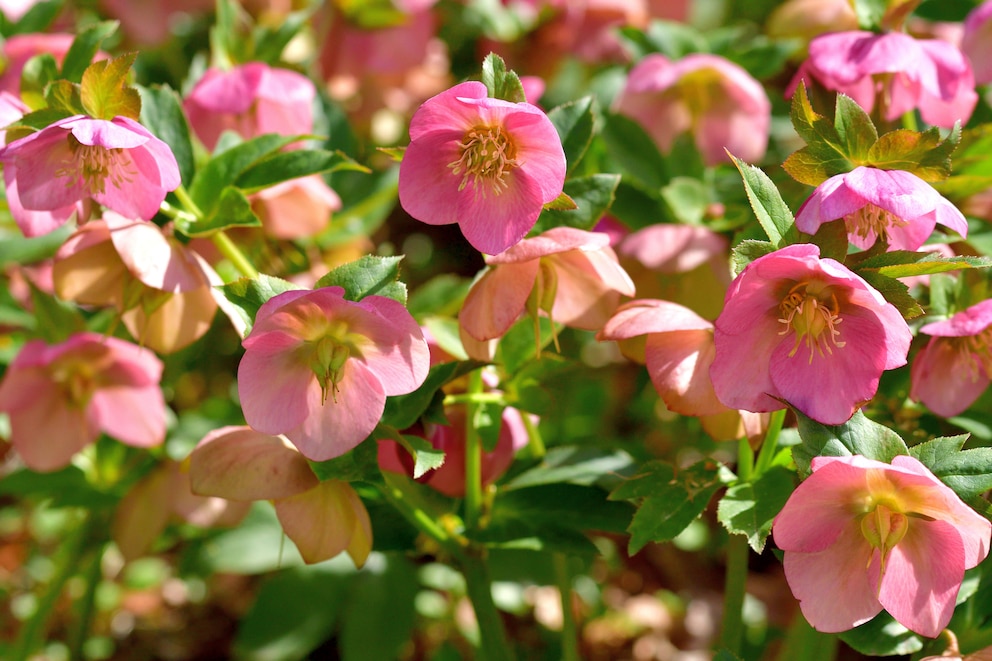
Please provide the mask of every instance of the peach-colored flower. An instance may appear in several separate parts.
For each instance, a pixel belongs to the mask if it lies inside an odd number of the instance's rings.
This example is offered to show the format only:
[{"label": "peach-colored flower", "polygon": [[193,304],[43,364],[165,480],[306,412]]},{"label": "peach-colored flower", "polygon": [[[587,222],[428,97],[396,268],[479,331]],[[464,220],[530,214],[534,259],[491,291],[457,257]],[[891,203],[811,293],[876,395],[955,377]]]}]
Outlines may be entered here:
[{"label": "peach-colored flower", "polygon": [[320,175],[312,175],[305,177],[288,180],[262,190],[251,196],[252,208],[261,221],[265,233],[274,238],[288,240],[313,237],[326,228],[331,218],[332,212],[339,210],[342,204],[340,197],[331,189]]}]

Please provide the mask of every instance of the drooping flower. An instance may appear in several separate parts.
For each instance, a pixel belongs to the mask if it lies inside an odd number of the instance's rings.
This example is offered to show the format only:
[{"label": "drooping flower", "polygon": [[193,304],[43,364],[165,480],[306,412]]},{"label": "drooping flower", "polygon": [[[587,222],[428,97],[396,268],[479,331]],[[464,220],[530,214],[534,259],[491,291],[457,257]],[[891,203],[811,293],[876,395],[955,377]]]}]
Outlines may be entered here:
[{"label": "drooping flower", "polygon": [[263,434],[246,427],[228,426],[207,433],[190,455],[190,486],[195,495],[218,497],[235,501],[271,500],[283,530],[297,547],[305,562],[314,563],[329,559],[345,551],[360,568],[372,549],[372,530],[369,515],[359,496],[347,482],[336,480],[318,481],[304,457],[283,438]]},{"label": "drooping flower", "polygon": [[102,432],[128,445],[146,447],[161,444],[165,435],[165,404],[159,385],[163,365],[150,351],[115,338],[87,332],[75,334],[61,344],[49,345],[38,339],[25,344],[9,367],[0,385],[0,410],[10,415],[11,442],[28,467],[37,471],[52,471],[66,466],[76,452],[97,439]]},{"label": "drooping flower", "polygon": [[911,371],[911,398],[928,406],[933,412],[945,417],[956,416],[973,404],[988,386],[992,377],[992,298],[980,302],[956,314],[948,320],[926,324],[919,331],[933,337],[915,357]]},{"label": "drooping flower", "polygon": [[772,524],[774,542],[784,551],[785,576],[808,622],[820,632],[843,632],[870,620],[884,608],[902,625],[923,636],[936,637],[949,623],[965,570],[976,566],[988,555],[992,524],[973,510],[917,460],[908,456],[896,456],[890,465],[860,456],[813,458],[813,473],[798,486]]},{"label": "drooping flower", "polygon": [[966,123],[970,117],[978,100],[971,66],[966,58],[954,44],[935,39],[916,39],[904,33],[890,32],[882,34],[860,31],[824,34],[809,43],[809,57],[798,70],[787,92],[790,96],[801,80],[816,81],[828,89],[848,95],[870,113],[880,103],[879,112],[886,121],[896,120],[908,111],[918,109],[924,122],[949,129],[957,122]]},{"label": "drooping flower", "polygon": [[326,227],[330,221],[332,212],[339,210],[342,204],[340,197],[324,180],[320,175],[313,175],[285,181],[264,189],[250,197],[252,208],[262,223],[263,231],[269,236],[279,239],[295,239],[314,237]]},{"label": "drooping flower", "polygon": [[49,233],[64,223],[75,213],[81,213],[91,199],[129,218],[150,219],[157,213],[166,193],[180,186],[180,176],[176,160],[169,147],[132,119],[123,117],[106,120],[77,115],[56,122],[43,129],[8,144],[0,151],[10,212],[26,237]]},{"label": "drooping flower", "polygon": [[730,161],[726,150],[749,162],[759,161],[765,154],[770,129],[771,105],[763,87],[741,67],[719,56],[707,54],[691,54],[674,63],[661,54],[650,54],[642,59],[631,71],[624,87],[614,106],[615,111],[637,121],[651,136],[663,152],[669,152],[679,134],[690,132],[707,166]]},{"label": "drooping flower", "polygon": [[259,308],[250,334],[243,342],[245,353],[238,369],[238,387],[245,419],[252,428],[266,434],[283,434],[308,458],[319,462],[345,453],[366,438],[382,417],[386,396],[410,393],[422,384],[429,369],[429,352],[419,327],[402,303],[380,296],[367,296],[357,303],[345,299],[342,287],[326,287],[315,290],[294,290],[275,295]]},{"label": "drooping flower", "polygon": [[739,274],[728,291],[723,311],[715,322],[716,353],[710,372],[717,397],[728,407],[758,412],[783,409],[785,400],[808,416],[824,424],[841,424],[875,395],[882,371],[905,365],[912,334],[898,310],[860,277],[835,260],[819,257],[819,248],[812,244],[794,244],[756,259]]},{"label": "drooping flower", "polygon": [[982,85],[992,82],[992,2],[987,0],[972,10],[966,17],[963,25],[964,29],[961,44],[961,49],[968,58],[974,71],[975,84]]},{"label": "drooping flower", "polygon": [[489,268],[470,290],[459,315],[459,323],[467,334],[480,342],[501,337],[525,310],[534,316],[545,315],[554,322],[581,329],[598,330],[615,311],[621,295],[634,296],[634,286],[626,272],[621,268],[605,234],[558,226],[533,238],[524,240],[501,254],[485,258]]},{"label": "drooping flower", "polygon": [[556,199],[563,190],[566,162],[559,136],[551,122],[542,110],[528,103],[516,103],[487,98],[485,85],[478,82],[464,82],[427,100],[413,116],[410,126],[410,143],[404,154],[399,173],[399,197],[402,207],[417,220],[434,225],[458,223],[467,240],[482,253],[498,254],[520,241],[534,225],[544,205]]},{"label": "drooping flower", "polygon": [[883,240],[890,250],[916,250],[927,241],[938,223],[966,237],[968,230],[967,221],[961,212],[927,183],[912,173],[898,170],[887,170],[860,166],[849,172],[832,176],[819,185],[798,211],[796,218],[796,229],[815,235],[821,224],[839,219],[844,220],[850,242],[862,249],[870,248],[878,238]]}]

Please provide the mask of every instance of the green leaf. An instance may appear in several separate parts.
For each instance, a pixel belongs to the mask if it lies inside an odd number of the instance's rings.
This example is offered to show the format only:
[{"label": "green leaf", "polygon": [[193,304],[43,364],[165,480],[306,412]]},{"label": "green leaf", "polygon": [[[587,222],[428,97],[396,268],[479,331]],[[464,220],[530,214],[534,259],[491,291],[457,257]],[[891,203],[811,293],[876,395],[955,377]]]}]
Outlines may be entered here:
[{"label": "green leaf", "polygon": [[322,462],[310,461],[309,464],[315,475],[322,481],[333,479],[349,482],[364,482],[375,484],[382,482],[383,477],[378,465],[378,444],[375,439],[380,433],[376,430],[351,451],[338,457]]},{"label": "green leaf", "polygon": [[894,278],[889,277],[871,269],[862,270],[856,273],[880,293],[890,303],[895,307],[905,319],[911,319],[923,315],[924,311],[917,300],[910,295],[907,285]]},{"label": "green leaf", "polygon": [[855,163],[861,162],[867,159],[869,152],[878,139],[877,131],[869,116],[859,104],[845,94],[839,94],[836,100],[834,126],[843,147],[846,158]]},{"label": "green leaf", "polygon": [[439,468],[445,463],[445,452],[435,447],[423,437],[414,435],[401,435],[402,444],[414,460],[413,479],[419,479],[429,471]]},{"label": "green leaf", "polygon": [[153,134],[167,144],[176,158],[182,182],[187,184],[192,181],[195,169],[189,127],[178,94],[167,85],[150,87],[138,86],[137,90],[141,98],[141,107],[140,122]]},{"label": "green leaf", "polygon": [[923,643],[921,638],[897,622],[887,612],[883,611],[874,618],[868,622],[848,631],[840,633],[839,637],[848,645],[862,654],[873,656],[885,656],[908,655],[923,649]]},{"label": "green leaf", "polygon": [[742,534],[747,536],[750,547],[757,553],[761,553],[771,529],[773,519],[783,507],[794,489],[793,472],[781,466],[773,466],[752,482],[741,482],[730,487],[719,503],[717,511],[717,518],[731,534]]},{"label": "green leaf", "polygon": [[490,53],[483,61],[482,72],[482,82],[485,84],[489,98],[500,99],[515,103],[526,102],[524,91],[518,75],[512,71],[508,71],[502,58],[494,53]]},{"label": "green leaf", "polygon": [[202,167],[197,172],[189,189],[190,196],[202,212],[209,215],[219,201],[217,192],[233,185],[242,174],[257,162],[267,156],[276,152],[292,142],[299,140],[299,136],[285,136],[273,134],[266,134],[249,140],[241,142],[215,155]]},{"label": "green leaf", "polygon": [[220,193],[215,204],[211,205],[210,210],[205,218],[191,222],[181,219],[177,219],[176,226],[179,231],[190,237],[208,236],[218,231],[233,227],[261,227],[261,221],[251,208],[251,204],[243,192],[232,186],[226,186]]},{"label": "green leaf", "polygon": [[809,418],[799,411],[794,409],[798,422],[798,431],[803,443],[792,447],[793,458],[801,474],[804,478],[811,473],[810,463],[815,456],[842,456],[859,455],[889,464],[895,456],[909,454],[909,450],[904,440],[894,431],[869,419],[859,410],[846,423],[839,425],[825,425]]},{"label": "green leaf", "polygon": [[76,83],[81,82],[85,71],[91,64],[103,41],[113,35],[119,27],[119,21],[114,20],[95,23],[78,32],[63,60],[61,70],[61,76],[67,80]]},{"label": "green leaf", "polygon": [[619,450],[609,450],[590,447],[560,446],[549,449],[541,464],[520,474],[502,486],[502,491],[519,488],[555,483],[568,483],[586,485],[596,484],[608,476],[617,476],[628,472],[637,465],[634,458],[626,452]]},{"label": "green leaf", "polygon": [[400,650],[409,640],[415,621],[415,598],[419,590],[416,567],[401,554],[390,554],[373,557],[352,583],[347,604],[342,610],[339,643],[340,658],[344,661],[393,661],[400,657]]},{"label": "green leaf", "polygon": [[965,501],[971,500],[992,488],[992,448],[984,447],[962,450],[963,445],[968,439],[970,435],[965,434],[956,436],[936,438],[910,448],[909,453],[923,464]]},{"label": "green leaf", "polygon": [[391,298],[405,305],[407,296],[406,285],[399,280],[399,263],[403,259],[403,255],[387,257],[367,255],[355,261],[339,266],[322,277],[315,283],[315,288],[339,286],[345,290],[344,298],[353,301],[359,301],[367,296],[376,295]]},{"label": "green leaf", "polygon": [[45,90],[44,96],[49,108],[59,111],[63,111],[71,115],[76,114],[85,114],[85,110],[82,105],[79,86],[72,83],[66,80],[56,80],[49,84]]},{"label": "green leaf", "polygon": [[318,7],[318,3],[310,3],[309,7],[283,15],[272,25],[261,25],[256,27],[254,31],[254,49],[253,60],[267,62],[277,62],[282,60],[282,54],[285,48],[292,39],[297,36],[312,16]]},{"label": "green leaf", "polygon": [[770,253],[775,251],[775,245],[768,241],[763,241],[751,239],[747,239],[734,246],[731,256],[731,263],[734,276],[738,275],[753,261]]},{"label": "green leaf", "polygon": [[494,500],[492,515],[493,523],[499,523],[502,519],[512,518],[540,526],[551,525],[579,531],[622,533],[627,529],[635,510],[630,503],[621,501],[608,496],[607,492],[597,487],[564,483],[555,483],[515,489],[511,491],[500,491],[499,497]]},{"label": "green leaf", "polygon": [[621,177],[615,174],[595,174],[585,177],[572,179],[565,182],[564,191],[577,205],[576,209],[563,211],[547,209],[542,212],[530,235],[535,235],[554,227],[565,226],[587,230],[591,230],[612,204],[615,192]]},{"label": "green leaf", "polygon": [[662,197],[672,210],[679,222],[692,225],[697,225],[701,224],[710,201],[707,188],[703,181],[690,177],[676,176],[661,191]]},{"label": "green leaf", "polygon": [[909,171],[926,181],[933,182],[948,178],[951,174],[951,161],[950,156],[961,140],[961,126],[957,122],[947,138],[942,140],[939,129],[935,126],[923,132],[900,129],[889,132],[881,136],[868,152],[867,163],[880,169]]},{"label": "green leaf", "polygon": [[53,31],[49,29],[63,8],[64,0],[50,0],[33,3],[27,11],[16,24],[12,25],[3,20],[3,37],[8,38],[16,34],[44,33]]},{"label": "green leaf", "polygon": [[117,116],[124,116],[135,120],[139,119],[141,108],[141,99],[136,89],[127,84],[127,79],[137,54],[136,52],[130,52],[110,60],[102,60],[89,65],[82,75],[81,90],[81,101],[88,114],[94,118],[110,120]]},{"label": "green leaf", "polygon": [[274,296],[287,291],[300,290],[305,288],[293,283],[275,277],[262,274],[255,278],[242,278],[236,281],[224,285],[219,288],[225,297],[241,314],[247,323],[250,330],[258,310],[265,302]]},{"label": "green leaf", "polygon": [[542,206],[544,210],[569,211],[577,209],[578,207],[575,201],[566,193],[562,192],[556,199]]},{"label": "green leaf", "polygon": [[759,222],[772,243],[779,247],[783,246],[783,240],[794,225],[794,218],[791,211],[783,200],[779,191],[772,181],[762,170],[731,155],[733,161],[741,174],[748,199]]},{"label": "green leaf", "polygon": [[856,265],[855,272],[863,276],[864,271],[874,272],[890,278],[898,278],[947,272],[950,271],[992,267],[992,258],[988,257],[958,256],[948,257],[935,252],[929,253],[906,251],[890,251],[864,260]]},{"label": "green leaf", "polygon": [[72,225],[68,223],[54,231],[37,237],[28,238],[19,233],[10,235],[4,234],[0,240],[0,270],[12,264],[30,264],[41,261],[54,255],[73,231]]},{"label": "green leaf", "polygon": [[[59,78],[58,64],[51,53],[43,53],[32,57],[25,63],[21,73],[20,90],[22,100],[32,109],[39,110],[45,107],[46,87],[51,83]],[[12,139],[8,137],[8,142]]]},{"label": "green leaf", "polygon": [[804,148],[793,154],[783,163],[783,168],[797,181],[815,186],[834,174],[850,171],[858,162],[852,162],[849,152],[851,147],[859,151],[875,130],[869,119],[857,116],[857,104],[841,101],[838,95],[837,110],[843,114],[836,120],[846,136],[841,137],[837,126],[825,117],[815,112],[810,104],[804,83],[800,83],[793,96],[790,115],[794,128],[808,145]]},{"label": "green leaf", "polygon": [[73,333],[85,330],[85,322],[78,309],[75,305],[56,299],[37,288],[34,284],[29,282],[33,311],[37,322],[36,327],[44,340],[49,344],[61,343],[69,338]]},{"label": "green leaf", "polygon": [[238,527],[212,535],[201,545],[192,548],[188,556],[190,564],[206,574],[214,572],[251,575],[303,565],[303,561],[294,544],[286,542],[283,531],[271,504],[267,502],[256,502],[252,506],[247,516]]},{"label": "green leaf", "polygon": [[629,179],[638,183],[647,190],[657,190],[664,186],[669,180],[668,166],[665,159],[659,151],[653,139],[637,121],[620,114],[606,113],[601,135],[605,143],[609,156],[619,167],[625,179]]},{"label": "green leaf", "polygon": [[590,95],[576,100],[560,105],[549,111],[548,116],[558,133],[564,150],[568,166],[567,174],[572,172],[580,161],[588,148],[593,136],[594,116],[593,117],[594,99]]},{"label": "green leaf", "polygon": [[340,152],[319,150],[297,149],[291,151],[274,153],[257,161],[240,174],[234,184],[248,193],[252,193],[278,183],[320,173],[348,170],[369,173],[369,169]]},{"label": "green leaf", "polygon": [[[402,430],[411,427],[430,407],[436,396],[444,385],[469,373],[483,365],[475,361],[458,361],[437,364],[431,368],[423,384],[414,392],[404,395],[387,397],[382,423],[391,427]],[[444,393],[440,391],[440,396],[443,400]]]},{"label": "green leaf", "polygon": [[859,28],[863,30],[875,30],[881,27],[882,21],[888,7],[888,0],[853,0],[853,4],[858,21]]}]

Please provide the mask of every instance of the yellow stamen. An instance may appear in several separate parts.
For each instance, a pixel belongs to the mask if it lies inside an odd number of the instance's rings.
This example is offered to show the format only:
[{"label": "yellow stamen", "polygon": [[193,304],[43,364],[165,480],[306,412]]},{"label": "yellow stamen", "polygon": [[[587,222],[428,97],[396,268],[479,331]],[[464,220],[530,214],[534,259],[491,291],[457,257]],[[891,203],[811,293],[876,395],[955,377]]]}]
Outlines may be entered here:
[{"label": "yellow stamen", "polygon": [[777,320],[786,326],[779,334],[786,335],[791,331],[795,333],[795,343],[788,357],[795,356],[802,342],[809,350],[809,362],[812,363],[814,351],[821,356],[832,355],[832,347],[841,348],[847,343],[837,339],[841,332],[836,328],[843,320],[839,315],[839,305],[836,295],[832,293],[829,287],[817,282],[802,282],[793,286],[778,307],[782,316]]},{"label": "yellow stamen", "polygon": [[508,188],[507,179],[511,171],[520,165],[516,157],[516,147],[511,137],[499,126],[475,126],[466,132],[460,144],[460,157],[447,165],[455,176],[462,176],[458,191],[464,190],[471,181],[476,192],[484,196],[489,192],[498,195]]}]

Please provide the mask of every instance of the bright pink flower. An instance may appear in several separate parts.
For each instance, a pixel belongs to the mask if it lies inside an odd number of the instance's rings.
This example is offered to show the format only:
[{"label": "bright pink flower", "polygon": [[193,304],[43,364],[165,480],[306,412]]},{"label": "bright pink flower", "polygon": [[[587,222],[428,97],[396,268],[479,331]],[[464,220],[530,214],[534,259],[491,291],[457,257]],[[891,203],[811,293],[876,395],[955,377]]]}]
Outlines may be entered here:
[{"label": "bright pink flower", "polygon": [[97,439],[102,432],[132,446],[147,447],[161,444],[165,434],[165,406],[159,383],[163,365],[151,352],[119,339],[87,332],[76,334],[58,345],[47,345],[38,339],[26,343],[9,367],[0,386],[0,410],[9,414],[11,426],[11,442],[28,467],[37,471],[52,471],[66,466],[76,452]]},{"label": "bright pink flower", "polygon": [[902,625],[923,636],[936,637],[949,623],[965,570],[977,566],[988,554],[992,524],[973,510],[917,460],[908,456],[895,456],[891,465],[859,456],[813,458],[813,473],[796,489],[774,521],[772,530],[775,542],[784,552],[785,575],[807,621],[820,632],[843,632],[870,620],[884,608]]},{"label": "bright pink flower", "polygon": [[417,324],[403,305],[389,297],[369,296],[356,303],[345,299],[342,287],[326,287],[321,289],[288,291],[269,299],[258,311],[252,331],[243,343],[245,351],[238,370],[239,393],[246,421],[253,429],[268,434],[283,434],[308,458],[319,462],[344,454],[366,438],[382,417],[386,396],[410,393],[423,383],[429,368],[429,351]]},{"label": "bright pink flower", "polygon": [[466,81],[424,102],[413,117],[410,126],[410,141],[400,166],[399,197],[403,208],[416,219],[434,225],[458,223],[467,240],[477,249],[488,254],[498,254],[520,241],[534,225],[544,205],[556,199],[563,190],[566,162],[559,136],[545,113],[529,103],[515,103],[487,98],[485,85]]},{"label": "bright pink flower", "polygon": [[294,136],[313,132],[313,103],[316,96],[315,86],[306,76],[290,70],[271,67],[261,62],[251,62],[227,70],[209,69],[194,87],[184,102],[184,107],[191,126],[198,137],[208,149],[213,150],[222,132],[230,129],[246,140],[269,133]]},{"label": "bright pink flower", "polygon": [[880,110],[885,120],[894,121],[910,110],[918,109],[924,121],[933,125],[949,128],[959,121],[964,124],[970,117],[978,99],[971,67],[967,59],[955,45],[939,40],[916,39],[904,33],[892,32],[881,34],[859,31],[823,34],[809,42],[809,56],[796,74],[787,93],[791,95],[800,80],[815,80],[828,89],[846,94],[868,111],[872,111],[878,99],[885,99],[885,104]]},{"label": "bright pink flower", "polygon": [[690,131],[706,165],[730,162],[726,150],[747,161],[760,161],[766,151],[770,127],[771,106],[763,87],[741,67],[719,56],[707,54],[691,54],[674,63],[661,54],[650,54],[642,59],[630,72],[625,86],[614,105],[615,111],[634,119],[648,132],[663,152],[668,152],[679,134]]},{"label": "bright pink flower", "polygon": [[912,334],[900,313],[869,284],[835,260],[819,258],[819,248],[812,244],[793,244],[752,261],[737,277],[728,291],[723,311],[715,322],[716,354],[710,372],[718,398],[728,407],[758,412],[783,409],[786,401],[811,418],[826,425],[841,424],[875,395],[882,371],[905,365]]},{"label": "bright pink flower", "polygon": [[264,189],[251,196],[252,208],[262,222],[264,232],[271,237],[279,239],[297,239],[314,237],[325,228],[330,221],[332,212],[339,210],[342,204],[340,197],[331,189],[320,175],[312,175],[300,178],[288,180]]},{"label": "bright pink flower", "polygon": [[938,223],[955,231],[963,237],[967,236],[968,228],[966,219],[959,210],[922,179],[909,172],[859,166],[850,172],[833,176],[820,184],[799,210],[796,217],[796,227],[803,232],[815,235],[821,224],[843,218],[850,242],[862,249],[869,249],[879,238],[887,243],[889,250],[915,250],[925,243]]},{"label": "bright pink flower", "polygon": [[972,66],[976,84],[982,85],[992,82],[992,1],[987,0],[970,12],[964,22],[964,33],[962,38],[961,49],[968,58]]},{"label": "bright pink flower", "polygon": [[525,310],[547,316],[554,322],[581,329],[598,330],[615,311],[621,295],[634,296],[635,290],[629,276],[618,264],[616,255],[609,246],[609,235],[564,227],[558,227],[521,242],[501,254],[485,258],[489,268],[470,290],[459,315],[460,326],[472,337],[480,341],[501,337]]},{"label": "bright pink flower", "polygon": [[956,314],[948,320],[926,324],[919,331],[933,337],[917,355],[913,362],[911,372],[911,398],[929,407],[933,412],[945,417],[955,416],[968,408],[987,388],[992,377],[992,298],[980,302]]},{"label": "bright pink flower", "polygon": [[0,160],[3,164],[8,203],[12,214],[26,236],[35,236],[48,233],[60,226],[90,198],[112,210],[130,218],[151,219],[157,212],[167,193],[180,185],[180,176],[176,160],[169,147],[132,119],[124,117],[105,120],[78,115],[58,121],[42,130],[10,143],[0,150]]}]

